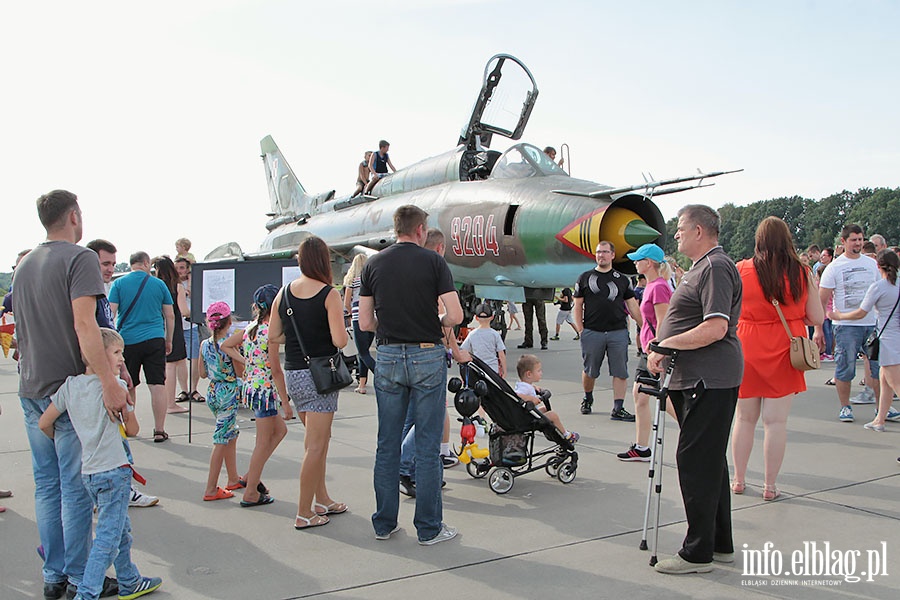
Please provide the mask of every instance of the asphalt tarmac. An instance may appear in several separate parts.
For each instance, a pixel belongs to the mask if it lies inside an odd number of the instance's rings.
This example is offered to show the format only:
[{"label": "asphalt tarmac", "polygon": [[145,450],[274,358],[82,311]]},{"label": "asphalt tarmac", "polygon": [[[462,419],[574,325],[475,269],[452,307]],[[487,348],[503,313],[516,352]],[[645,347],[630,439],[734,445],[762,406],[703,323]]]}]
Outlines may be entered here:
[{"label": "asphalt tarmac", "polygon": [[[566,485],[540,471],[519,477],[506,495],[492,493],[486,479],[473,480],[462,466],[445,470],[444,521],[461,531],[456,539],[430,547],[418,546],[412,520],[415,501],[401,496],[400,531],[387,541],[375,541],[370,519],[374,506],[372,479],[377,424],[374,393],[359,396],[350,388],[341,393],[329,454],[327,478],[331,496],[350,505],[348,513],[333,516],[329,525],[305,531],[294,531],[304,433],[299,420],[290,421],[288,436],[267,464],[263,478],[277,501],[267,506],[243,509],[238,499],[202,502],[214,422],[205,404],[194,404],[192,414],[167,417],[168,442],[154,445],[147,386],[139,387],[137,410],[143,433],[131,443],[138,469],[149,481],[144,491],[161,498],[157,507],[130,509],[134,533],[133,558],[143,575],[163,577],[164,584],[153,598],[203,599],[382,598],[738,598],[896,598],[900,571],[900,423],[888,423],[884,434],[862,429],[875,407],[855,406],[856,423],[839,423],[836,392],[823,384],[833,371],[831,363],[807,375],[809,390],[795,398],[789,423],[787,452],[778,482],[782,497],[770,503],[762,500],[762,429],[760,424],[743,496],[732,496],[736,562],[703,575],[661,575],[648,566],[649,552],[639,550],[647,486],[648,463],[622,463],[615,458],[634,440],[634,425],[608,419],[612,400],[608,376],[598,380],[593,415],[580,415],[580,349],[567,325],[560,341],[537,353],[543,361],[544,385],[553,391],[553,406],[568,429],[580,432],[578,476]],[[0,356],[0,488],[14,490],[14,497],[0,500],[7,512],[0,514],[0,599],[42,598],[30,455],[18,400],[15,362]],[[678,550],[686,528],[674,461],[677,427],[670,418],[666,431],[659,551],[662,558]],[[241,410],[238,467],[245,470],[255,440],[251,413]],[[508,363],[513,371],[523,332],[510,331]],[[458,443],[458,424],[453,424],[450,442]]]}]

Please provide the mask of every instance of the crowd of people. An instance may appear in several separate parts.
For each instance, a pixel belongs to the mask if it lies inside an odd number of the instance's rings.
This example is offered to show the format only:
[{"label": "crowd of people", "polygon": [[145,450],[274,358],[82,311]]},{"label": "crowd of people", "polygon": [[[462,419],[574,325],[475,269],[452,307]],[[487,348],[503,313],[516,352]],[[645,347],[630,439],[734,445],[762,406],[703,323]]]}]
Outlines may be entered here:
[{"label": "crowd of people", "polygon": [[[286,422],[297,414],[306,429],[295,530],[320,527],[350,508],[330,494],[325,476],[338,390],[322,390],[311,369],[311,358],[334,355],[351,341],[345,319],[349,314],[358,357],[357,394],[374,388],[378,419],[374,472],[375,513],[370,517],[376,540],[388,540],[397,530],[400,491],[416,499],[414,523],[419,544],[432,545],[455,538],[458,530],[442,521],[442,470],[457,463],[450,450],[446,387],[448,356],[461,363],[477,356],[502,377],[509,377],[505,343],[494,328],[495,307],[485,302],[474,309],[478,325],[459,346],[455,330],[464,314],[443,250],[443,233],[428,228],[427,213],[414,206],[399,207],[393,217],[397,242],[371,258],[356,257],[344,280],[344,295],[334,288],[330,249],[320,237],[307,237],[297,251],[301,275],[285,286],[263,285],[253,294],[253,318],[245,328],[235,328],[232,306],[218,301],[206,308],[206,332],[190,316],[190,241],[179,239],[175,259],[135,251],[130,257],[131,272],[113,281],[116,247],[104,239],[81,246],[82,218],[76,195],[57,189],[36,202],[48,239],[18,261],[14,281],[15,295],[3,303],[16,317],[20,375],[19,390],[33,461],[45,598],[139,597],[160,588],[160,578],[142,576],[130,558],[131,539],[127,506],[152,506],[158,499],[136,491],[131,481],[140,481],[127,440],[139,427],[133,412],[136,387],[146,380],[151,400],[154,443],[167,442],[166,415],[184,412],[178,401],[206,402],[216,421],[204,501],[226,500],[239,491],[244,509],[270,504],[275,498],[261,480],[265,465],[287,434]],[[679,351],[667,409],[680,425],[676,458],[688,529],[680,552],[656,564],[656,571],[673,574],[711,571],[714,562],[734,562],[730,494],[745,494],[747,467],[759,418],[764,424],[764,501],[778,498],[776,480],[785,454],[787,421],[793,397],[806,389],[804,374],[790,363],[791,337],[811,335],[825,360],[833,359],[841,422],[854,421],[850,395],[857,359],[877,333],[881,351],[866,356],[866,380],[877,409],[866,429],[880,432],[900,415],[890,404],[900,379],[899,255],[875,234],[867,242],[859,225],[849,224],[841,231],[840,252],[812,247],[798,254],[785,221],[769,216],[757,227],[754,256],[735,264],[718,244],[719,216],[707,206],[687,205],[678,212],[678,251],[693,262],[687,272],[670,262],[659,247],[649,243],[627,254],[641,278],[639,287],[614,267],[616,248],[607,240],[596,245],[596,265],[559,293],[555,336],[549,339],[544,299],[526,299],[523,349],[533,348],[535,315],[543,350],[568,322],[583,353],[581,415],[593,413],[595,382],[605,361],[612,381],[610,420],[636,423],[634,442],[617,458],[630,462],[649,462],[651,414],[648,397],[633,385],[634,415],[625,408],[631,319],[638,327],[636,379],[660,376],[668,359],[663,349]],[[516,394],[534,404],[570,442],[580,440],[542,401],[540,358],[525,353],[516,362]],[[237,467],[237,411],[241,401],[255,414],[257,440],[245,472]],[[386,142],[368,159],[391,167]],[[91,505],[98,509],[98,525],[91,545]],[[200,378],[209,379],[205,398],[196,390]],[[730,475],[726,456],[730,437],[734,468]],[[118,580],[104,576],[114,564]],[[115,493],[98,494],[101,485]]]}]

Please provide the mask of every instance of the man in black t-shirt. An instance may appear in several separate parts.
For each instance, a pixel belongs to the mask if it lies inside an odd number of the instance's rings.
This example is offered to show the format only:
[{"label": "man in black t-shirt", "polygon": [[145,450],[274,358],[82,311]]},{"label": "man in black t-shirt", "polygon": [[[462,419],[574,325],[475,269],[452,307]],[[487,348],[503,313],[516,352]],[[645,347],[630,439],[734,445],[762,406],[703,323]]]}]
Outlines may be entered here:
[{"label": "man in black t-shirt", "polygon": [[571,288],[565,287],[555,299],[554,304],[559,305],[559,311],[556,318],[556,326],[555,335],[549,339],[556,341],[559,340],[559,336],[561,325],[567,321],[576,333],[574,340],[580,340],[580,333],[576,328],[571,313],[573,308],[574,300]]},{"label": "man in black t-shirt", "polygon": [[609,358],[609,373],[613,380],[614,405],[610,416],[612,420],[634,422],[634,415],[625,410],[623,405],[626,389],[628,344],[627,315],[631,314],[640,329],[642,322],[638,304],[628,277],[612,268],[612,263],[615,257],[614,245],[607,241],[600,241],[596,248],[597,267],[582,274],[577,282],[574,297],[574,316],[576,329],[580,332],[584,369],[582,376],[583,389],[585,393],[581,408],[582,414],[591,414],[594,386],[605,358]]},{"label": "man in black t-shirt", "polygon": [[[420,545],[431,545],[454,538],[458,530],[443,523],[440,491],[443,467],[440,458],[440,446],[444,423],[447,371],[443,327],[451,327],[462,322],[463,313],[450,271],[443,257],[422,247],[427,237],[427,213],[414,205],[399,207],[394,215],[394,227],[398,242],[369,259],[362,272],[359,302],[359,324],[361,329],[376,332],[377,354],[374,383],[378,412],[378,430],[374,477],[377,511],[371,516],[377,540],[387,540],[398,528],[400,455],[403,427],[408,411],[412,411],[415,429],[416,493],[415,522]],[[447,311],[438,315],[439,298]]]}]

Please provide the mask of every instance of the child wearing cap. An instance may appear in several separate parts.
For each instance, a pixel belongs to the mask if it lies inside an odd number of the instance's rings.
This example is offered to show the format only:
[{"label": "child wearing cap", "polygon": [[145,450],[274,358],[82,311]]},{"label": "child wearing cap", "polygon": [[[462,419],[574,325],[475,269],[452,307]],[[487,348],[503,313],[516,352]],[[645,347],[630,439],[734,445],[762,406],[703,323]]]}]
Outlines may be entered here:
[{"label": "child wearing cap", "polygon": [[506,348],[500,334],[490,326],[493,315],[493,311],[489,304],[481,303],[476,308],[476,318],[479,324],[478,328],[470,332],[460,347],[470,352],[488,365],[504,379],[506,368]]},{"label": "child wearing cap", "polygon": [[[211,501],[233,498],[232,490],[241,488],[240,479],[236,465],[236,444],[239,433],[236,419],[238,405],[237,378],[231,357],[223,351],[220,341],[227,337],[231,321],[231,308],[224,302],[214,302],[207,308],[206,315],[207,324],[212,333],[211,337],[201,343],[201,377],[209,379],[207,398],[207,405],[217,420],[213,437],[214,448],[211,455],[208,479],[203,501]],[[228,479],[225,489],[218,486],[218,479],[224,461]],[[239,331],[230,337],[239,336]]]}]

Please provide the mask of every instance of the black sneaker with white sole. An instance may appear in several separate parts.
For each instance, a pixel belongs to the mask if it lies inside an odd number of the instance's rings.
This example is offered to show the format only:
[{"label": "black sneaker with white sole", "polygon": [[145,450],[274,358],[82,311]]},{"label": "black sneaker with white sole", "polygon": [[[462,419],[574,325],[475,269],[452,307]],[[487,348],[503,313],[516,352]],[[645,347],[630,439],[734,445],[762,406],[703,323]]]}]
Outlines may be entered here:
[{"label": "black sneaker with white sole", "polygon": [[621,409],[611,411],[610,419],[615,421],[634,422],[636,417],[623,408],[619,408]]},{"label": "black sneaker with white sole", "polygon": [[400,475],[399,484],[400,492],[405,495],[412,498],[416,498],[416,493],[415,484],[408,475]]}]

